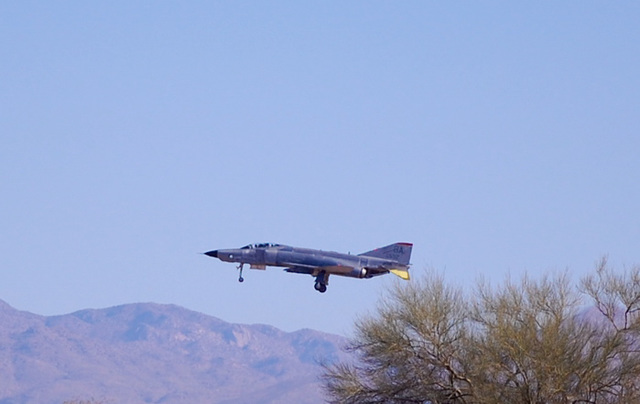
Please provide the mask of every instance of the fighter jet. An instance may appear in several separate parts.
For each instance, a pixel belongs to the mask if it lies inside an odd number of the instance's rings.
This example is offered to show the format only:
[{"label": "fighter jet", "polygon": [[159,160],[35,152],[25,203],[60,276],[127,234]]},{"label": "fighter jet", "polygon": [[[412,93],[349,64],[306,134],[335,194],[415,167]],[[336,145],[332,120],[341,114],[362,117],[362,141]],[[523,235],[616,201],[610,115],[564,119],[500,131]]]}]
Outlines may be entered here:
[{"label": "fighter jet", "polygon": [[267,243],[247,245],[237,249],[224,249],[208,251],[204,254],[224,261],[239,263],[239,282],[243,282],[242,272],[244,264],[250,264],[251,269],[265,270],[267,266],[284,267],[284,271],[292,273],[308,274],[315,277],[315,289],[322,293],[326,292],[330,274],[358,278],[370,278],[388,273],[392,273],[405,280],[409,280],[409,262],[413,244],[400,242],[357,255],[348,254]]}]

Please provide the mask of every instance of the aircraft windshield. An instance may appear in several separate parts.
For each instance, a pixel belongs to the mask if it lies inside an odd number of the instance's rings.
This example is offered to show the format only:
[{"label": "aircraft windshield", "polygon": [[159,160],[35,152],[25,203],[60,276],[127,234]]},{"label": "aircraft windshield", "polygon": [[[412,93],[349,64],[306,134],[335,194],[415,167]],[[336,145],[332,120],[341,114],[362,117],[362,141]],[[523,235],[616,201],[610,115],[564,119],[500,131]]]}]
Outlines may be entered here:
[{"label": "aircraft windshield", "polygon": [[247,249],[262,248],[275,247],[279,246],[279,244],[267,243],[262,243],[258,244],[250,244],[240,248],[243,249]]}]

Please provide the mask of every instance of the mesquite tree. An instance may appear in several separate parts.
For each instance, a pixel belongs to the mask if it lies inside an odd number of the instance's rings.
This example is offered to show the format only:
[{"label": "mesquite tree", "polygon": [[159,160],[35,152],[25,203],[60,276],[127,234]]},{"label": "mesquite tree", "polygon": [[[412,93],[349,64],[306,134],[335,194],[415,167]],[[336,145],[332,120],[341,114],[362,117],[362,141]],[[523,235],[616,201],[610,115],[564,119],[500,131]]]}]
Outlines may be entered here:
[{"label": "mesquite tree", "polygon": [[446,283],[442,276],[432,273],[407,285],[396,284],[379,303],[376,313],[357,321],[355,334],[348,348],[357,358],[356,363],[341,363],[325,367],[323,380],[329,403],[423,403],[438,404],[559,403],[640,403],[640,266],[617,275],[603,259],[597,266],[595,273],[584,278],[577,287],[572,285],[567,275],[543,276],[537,280],[527,276],[516,282],[509,279],[495,288],[480,280],[473,293],[464,293],[462,289]]}]

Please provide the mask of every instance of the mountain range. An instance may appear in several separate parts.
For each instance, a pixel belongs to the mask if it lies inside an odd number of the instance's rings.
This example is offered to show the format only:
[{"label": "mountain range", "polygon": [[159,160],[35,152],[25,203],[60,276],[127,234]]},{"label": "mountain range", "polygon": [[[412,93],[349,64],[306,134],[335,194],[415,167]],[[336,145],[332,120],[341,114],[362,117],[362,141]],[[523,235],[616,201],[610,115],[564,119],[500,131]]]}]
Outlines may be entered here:
[{"label": "mountain range", "polygon": [[18,310],[0,300],[0,404],[61,404],[65,402],[94,401],[104,403],[221,403],[228,404],[251,403],[316,403],[324,401],[318,377],[322,371],[321,362],[331,363],[350,359],[342,349],[346,341],[343,337],[307,329],[294,332],[285,332],[267,325],[249,325],[233,324],[177,306],[148,303],[129,304],[110,308],[84,310],[60,316],[42,316]]}]

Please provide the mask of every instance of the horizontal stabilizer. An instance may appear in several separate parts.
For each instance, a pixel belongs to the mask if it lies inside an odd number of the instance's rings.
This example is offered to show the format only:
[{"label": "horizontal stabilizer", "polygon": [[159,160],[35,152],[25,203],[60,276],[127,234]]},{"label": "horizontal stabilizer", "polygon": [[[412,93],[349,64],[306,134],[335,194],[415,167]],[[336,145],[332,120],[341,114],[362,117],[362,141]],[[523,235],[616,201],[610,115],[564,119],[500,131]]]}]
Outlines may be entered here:
[{"label": "horizontal stabilizer", "polygon": [[406,270],[395,269],[391,269],[390,272],[399,277],[405,280],[410,280],[409,272]]}]

